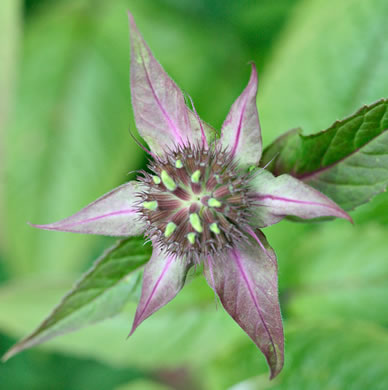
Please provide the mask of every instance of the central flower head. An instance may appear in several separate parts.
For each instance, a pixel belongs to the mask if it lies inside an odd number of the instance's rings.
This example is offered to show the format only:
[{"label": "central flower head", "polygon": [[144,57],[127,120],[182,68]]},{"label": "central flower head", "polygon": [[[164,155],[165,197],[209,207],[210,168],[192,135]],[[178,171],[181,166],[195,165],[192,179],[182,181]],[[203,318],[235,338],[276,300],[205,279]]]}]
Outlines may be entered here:
[{"label": "central flower head", "polygon": [[140,195],[139,212],[147,225],[147,235],[166,251],[197,263],[204,257],[225,251],[233,247],[233,243],[244,238],[245,234],[241,227],[248,225],[249,183],[250,175],[240,171],[237,163],[230,152],[217,146],[211,149],[200,146],[184,146],[167,153],[161,158],[157,158],[148,166],[153,174],[143,172],[143,177],[139,179],[147,186]]}]

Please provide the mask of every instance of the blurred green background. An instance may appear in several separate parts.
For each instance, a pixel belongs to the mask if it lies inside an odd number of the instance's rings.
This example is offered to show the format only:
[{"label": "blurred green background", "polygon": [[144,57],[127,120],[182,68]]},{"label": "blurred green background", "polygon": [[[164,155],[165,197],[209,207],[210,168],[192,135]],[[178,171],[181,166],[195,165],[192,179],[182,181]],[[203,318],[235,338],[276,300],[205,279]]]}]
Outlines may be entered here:
[{"label": "blurred green background", "polygon": [[[388,4],[386,0],[142,0],[1,0],[0,5],[0,351],[1,355],[18,339],[34,329],[104,248],[115,242],[111,239],[33,230],[26,222],[47,223],[71,214],[120,183],[135,177],[127,172],[142,168],[146,158],[129,136],[128,127],[134,128],[129,92],[129,54],[127,9],[131,10],[152,51],[178,84],[192,96],[201,117],[219,129],[229,108],[249,78],[249,60],[257,62],[260,81],[258,103],[265,145],[291,127],[302,126],[307,134],[322,130],[333,122],[382,97],[388,97]],[[186,286],[178,298],[147,321],[126,341],[135,305],[130,304],[120,316],[22,353],[0,367],[0,389],[133,390],[152,389],[237,390],[276,389],[299,390],[388,389],[388,196],[385,192],[354,212],[355,227],[343,221],[311,224],[297,224],[285,221],[264,231],[278,256],[281,300],[286,336],[285,370],[270,383],[264,359],[250,340],[224,312],[201,277]]]}]

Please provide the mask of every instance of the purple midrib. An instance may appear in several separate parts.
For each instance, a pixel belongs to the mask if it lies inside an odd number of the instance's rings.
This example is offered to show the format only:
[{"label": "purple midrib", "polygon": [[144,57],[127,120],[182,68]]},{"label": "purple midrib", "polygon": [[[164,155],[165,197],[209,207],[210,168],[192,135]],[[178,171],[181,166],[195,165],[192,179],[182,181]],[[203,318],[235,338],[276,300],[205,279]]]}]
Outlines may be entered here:
[{"label": "purple midrib", "polygon": [[163,278],[170,266],[172,261],[174,260],[173,256],[169,256],[165,265],[153,288],[152,289],[150,294],[148,298],[147,299],[142,311],[137,315],[136,314],[136,319],[134,323],[134,327],[135,329],[135,325],[144,314],[157,289]]},{"label": "purple midrib", "polygon": [[243,267],[239,253],[234,248],[233,252],[234,258],[236,262],[236,264],[244,280],[251,298],[254,303],[256,309],[262,323],[266,332],[267,333],[275,355],[275,360],[278,361],[276,347],[274,341],[265,321],[263,317],[257,300],[250,282]]},{"label": "purple midrib", "polygon": [[330,208],[334,209],[338,211],[338,209],[332,205],[316,202],[312,202],[299,200],[282,197],[278,196],[270,195],[256,195],[254,200],[262,200],[269,199],[282,201],[300,204],[302,204],[314,206],[321,206]]},{"label": "purple midrib", "polygon": [[276,259],[273,258],[270,254],[254,231],[249,226],[245,228],[246,230],[253,238],[259,245],[262,250],[264,251],[267,256],[275,266],[277,269]]},{"label": "purple midrib", "polygon": [[142,64],[148,83],[150,87],[151,92],[153,95],[158,106],[162,112],[163,115],[166,119],[169,125],[173,131],[175,136],[179,141],[183,145],[183,141],[178,129],[173,122],[161,103],[153,87],[146,67],[145,64],[144,58],[141,52],[139,53],[142,59]]},{"label": "purple midrib", "polygon": [[34,225],[37,227],[43,227],[48,230],[52,229],[53,230],[54,230],[59,226],[62,228],[67,228],[86,223],[95,221],[101,219],[113,216],[127,214],[133,214],[137,212],[135,209],[123,209],[125,210],[121,210],[104,214],[94,217],[83,220],[68,224],[63,225],[52,225],[52,227],[49,225]]},{"label": "purple midrib", "polygon": [[231,151],[232,156],[234,156],[236,152],[240,139],[241,133],[242,123],[246,108],[247,102],[247,100],[245,100],[240,117],[236,136],[235,142],[233,146],[232,153]]},{"label": "purple midrib", "polygon": [[[313,206],[323,207],[328,209],[333,210],[337,213],[335,214],[330,214],[331,216],[335,216],[339,217],[339,215],[353,223],[351,218],[346,212],[336,205],[331,204],[327,203],[311,202],[293,199],[286,198],[267,194],[268,195],[263,195],[255,194],[257,195],[253,198],[258,201],[262,200],[269,199],[287,202],[291,203],[302,204],[306,205]],[[265,207],[265,204],[261,205]]]}]

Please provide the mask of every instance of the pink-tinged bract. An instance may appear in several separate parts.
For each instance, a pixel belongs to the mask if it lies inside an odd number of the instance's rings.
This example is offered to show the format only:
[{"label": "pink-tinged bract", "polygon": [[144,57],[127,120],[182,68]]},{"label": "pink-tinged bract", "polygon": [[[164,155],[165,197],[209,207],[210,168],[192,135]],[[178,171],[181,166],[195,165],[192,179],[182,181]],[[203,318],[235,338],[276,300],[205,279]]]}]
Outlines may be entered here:
[{"label": "pink-tinged bract", "polygon": [[174,148],[175,145],[185,145],[193,140],[188,112],[182,92],[173,80],[168,76],[159,63],[152,54],[138,30],[131,14],[129,14],[129,18],[131,45],[131,61],[130,72],[132,104],[139,133],[146,141],[155,153],[162,154],[167,147]]},{"label": "pink-tinged bract", "polygon": [[278,296],[276,256],[259,228],[276,223],[286,216],[294,216],[305,219],[331,216],[352,220],[341,208],[324,195],[293,177],[286,175],[275,177],[264,169],[258,168],[262,150],[261,132],[256,104],[257,84],[257,72],[254,64],[248,85],[233,104],[225,121],[218,139],[212,128],[200,119],[192,104],[192,110],[187,106],[182,92],[154,57],[138,30],[131,15],[129,15],[131,43],[131,94],[136,123],[139,133],[149,145],[151,158],[148,172],[142,172],[138,179],[120,186],[70,217],[50,225],[33,225],[42,229],[117,236],[134,236],[142,233],[153,242],[153,255],[144,270],[142,291],[131,333],[147,318],[174,298],[184,285],[187,272],[192,265],[204,262],[206,279],[219,297],[226,310],[265,355],[273,378],[282,370],[284,356],[283,331]]},{"label": "pink-tinged bract", "polygon": [[220,141],[224,147],[230,149],[233,157],[237,156],[241,166],[247,167],[252,166],[257,166],[260,160],[262,152],[262,147],[261,132],[256,102],[258,81],[256,67],[253,63],[252,65],[251,76],[247,86],[239,97],[232,106],[229,113],[222,126],[221,133],[221,137]]},{"label": "pink-tinged bract", "polygon": [[265,227],[276,223],[287,216],[295,216],[304,219],[311,219],[320,217],[331,216],[348,219],[352,223],[351,217],[334,202],[320,192],[299,180],[291,176],[286,174],[276,177],[264,169],[257,172],[251,183],[252,189],[252,197],[255,201],[257,206],[254,210],[254,218],[252,219],[257,227]]},{"label": "pink-tinged bract", "polygon": [[271,369],[271,378],[277,375],[283,366],[284,354],[284,342],[282,322],[278,301],[278,290],[277,267],[275,254],[268,244],[262,232],[256,232],[265,248],[265,252],[254,240],[244,244],[238,244],[232,249],[221,256],[209,259],[208,261],[205,275],[209,284],[215,291],[220,298],[222,304],[226,310],[263,352]]},{"label": "pink-tinged bract", "polygon": [[32,225],[36,227],[47,230],[52,230],[77,233],[92,234],[98,234],[108,236],[133,236],[142,234],[145,227],[144,223],[140,221],[136,204],[138,203],[137,194],[142,190],[142,184],[134,181],[124,184],[104,195],[75,214],[58,222],[44,225]]},{"label": "pink-tinged bract", "polygon": [[186,262],[174,255],[166,253],[155,246],[151,259],[146,265],[144,270],[142,291],[140,300],[137,309],[130,334],[132,334],[139,325],[143,321],[174,298],[184,285],[186,275],[191,264]]}]

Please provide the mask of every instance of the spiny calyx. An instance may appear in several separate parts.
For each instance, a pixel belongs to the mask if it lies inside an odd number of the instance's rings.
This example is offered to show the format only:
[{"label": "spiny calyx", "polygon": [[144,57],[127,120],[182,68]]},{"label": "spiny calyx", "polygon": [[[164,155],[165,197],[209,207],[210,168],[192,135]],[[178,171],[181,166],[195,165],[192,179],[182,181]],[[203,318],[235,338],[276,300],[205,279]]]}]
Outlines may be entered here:
[{"label": "spiny calyx", "polygon": [[249,186],[250,174],[240,172],[235,161],[229,152],[215,147],[213,151],[202,147],[186,146],[169,152],[162,158],[157,158],[148,165],[153,174],[142,172],[143,176],[138,179],[146,185],[144,191],[140,194],[141,200],[138,205],[140,214],[147,225],[147,236],[158,243],[166,251],[193,261],[199,261],[205,256],[220,253],[231,247],[234,240],[244,239],[246,235],[244,227],[248,225],[250,199],[249,194]]}]

